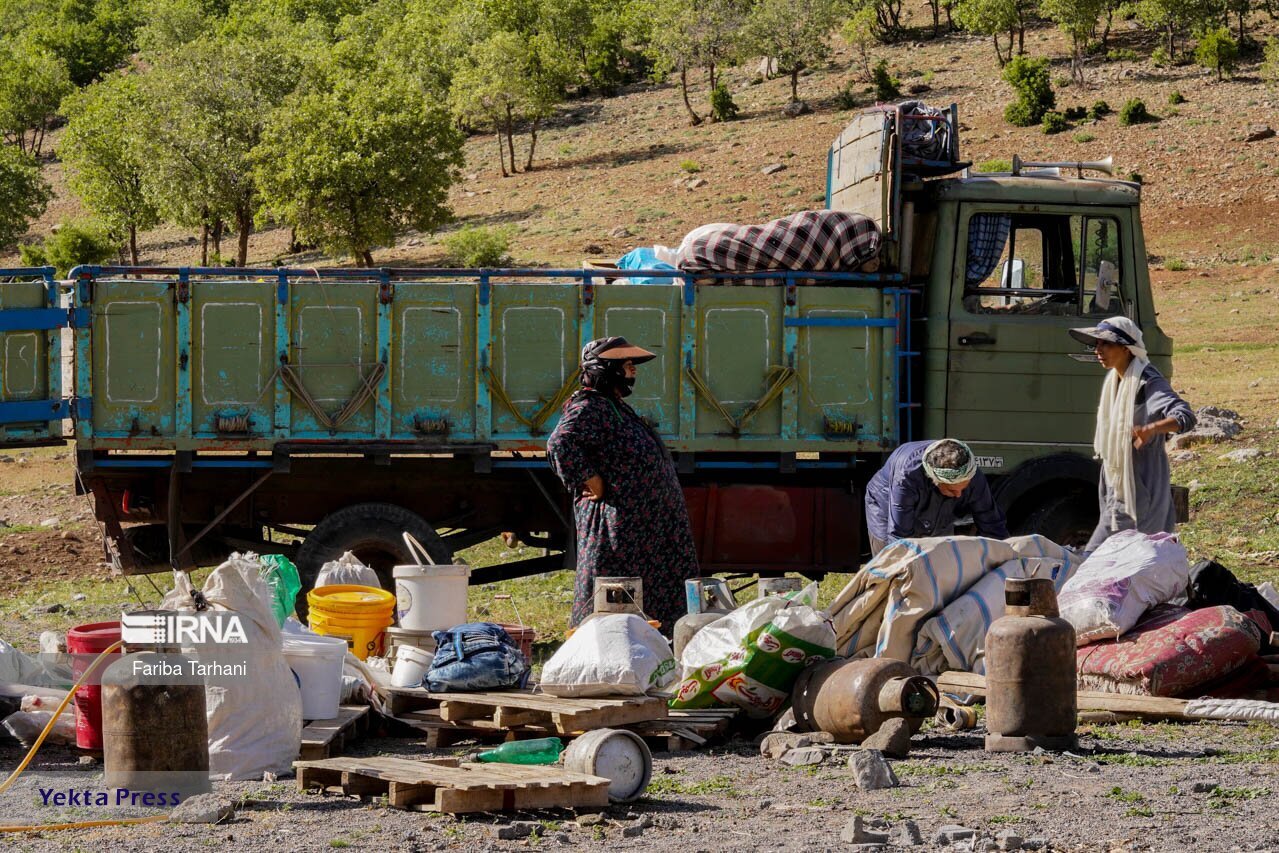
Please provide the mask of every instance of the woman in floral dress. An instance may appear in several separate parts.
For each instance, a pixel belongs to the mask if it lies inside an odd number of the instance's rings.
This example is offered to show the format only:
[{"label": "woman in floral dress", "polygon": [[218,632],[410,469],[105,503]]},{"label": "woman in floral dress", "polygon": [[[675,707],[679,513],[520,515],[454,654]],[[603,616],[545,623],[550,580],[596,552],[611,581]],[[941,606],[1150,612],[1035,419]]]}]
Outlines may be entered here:
[{"label": "woman in floral dress", "polygon": [[592,613],[595,577],[637,576],[643,579],[643,605],[648,617],[661,622],[663,631],[669,635],[676,620],[685,612],[683,581],[699,573],[687,509],[673,463],[660,437],[623,399],[632,392],[637,366],[654,358],[654,354],[615,336],[590,342],[582,351],[582,387],[565,405],[563,416],[546,443],[550,464],[574,499],[577,569],[574,603],[570,623],[574,628]]}]

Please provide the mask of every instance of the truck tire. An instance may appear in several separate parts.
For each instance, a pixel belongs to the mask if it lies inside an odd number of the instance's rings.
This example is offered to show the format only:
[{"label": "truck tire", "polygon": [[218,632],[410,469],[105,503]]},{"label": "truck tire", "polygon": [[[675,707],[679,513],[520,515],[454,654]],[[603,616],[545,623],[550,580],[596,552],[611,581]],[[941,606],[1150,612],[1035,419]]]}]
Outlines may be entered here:
[{"label": "truck tire", "polygon": [[1072,490],[1065,493],[1051,496],[1024,516],[1013,532],[1017,535],[1038,533],[1061,545],[1081,547],[1087,543],[1099,520],[1099,507],[1095,496],[1081,491]]},{"label": "truck tire", "polygon": [[297,553],[297,564],[302,585],[296,607],[299,617],[305,619],[307,609],[306,594],[312,587],[322,566],[348,550],[376,572],[384,589],[394,591],[393,566],[417,562],[411,556],[402,538],[403,532],[408,532],[418,540],[437,564],[450,564],[453,558],[451,550],[431,525],[420,516],[399,506],[386,503],[362,503],[340,509],[323,518],[306,537]]}]

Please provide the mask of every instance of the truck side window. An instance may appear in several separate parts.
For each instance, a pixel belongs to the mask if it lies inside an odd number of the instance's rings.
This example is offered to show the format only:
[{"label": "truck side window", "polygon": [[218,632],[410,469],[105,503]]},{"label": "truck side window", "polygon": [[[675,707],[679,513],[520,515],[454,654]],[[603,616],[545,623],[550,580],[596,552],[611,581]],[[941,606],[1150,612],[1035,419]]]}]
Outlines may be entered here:
[{"label": "truck side window", "polygon": [[996,313],[1074,315],[1079,312],[1079,281],[1073,247],[1079,238],[1072,239],[1070,217],[1059,215],[978,213],[969,218],[964,308],[971,313],[982,314]]},{"label": "truck side window", "polygon": [[1073,216],[1071,228],[1076,256],[1079,260],[1079,283],[1081,295],[1082,315],[1103,317],[1129,313],[1121,286],[1121,272],[1120,233],[1118,221],[1111,217]]}]

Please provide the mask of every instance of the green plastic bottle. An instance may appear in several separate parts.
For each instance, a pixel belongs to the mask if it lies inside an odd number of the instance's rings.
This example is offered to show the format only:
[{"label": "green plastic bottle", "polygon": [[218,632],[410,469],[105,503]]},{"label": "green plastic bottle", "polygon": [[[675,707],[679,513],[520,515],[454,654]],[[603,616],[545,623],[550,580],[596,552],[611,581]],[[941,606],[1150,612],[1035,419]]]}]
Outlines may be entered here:
[{"label": "green plastic bottle", "polygon": [[476,757],[479,762],[490,763],[504,763],[528,765],[549,765],[557,763],[564,748],[560,739],[556,737],[507,742],[494,749],[480,752]]}]

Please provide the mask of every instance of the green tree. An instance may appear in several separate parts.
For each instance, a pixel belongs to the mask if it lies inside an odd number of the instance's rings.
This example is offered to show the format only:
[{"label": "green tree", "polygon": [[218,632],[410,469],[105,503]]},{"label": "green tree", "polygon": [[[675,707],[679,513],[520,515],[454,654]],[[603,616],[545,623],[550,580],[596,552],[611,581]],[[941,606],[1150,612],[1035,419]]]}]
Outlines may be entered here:
[{"label": "green tree", "polygon": [[539,123],[553,113],[555,105],[562,99],[566,68],[560,63],[552,50],[544,50],[544,39],[537,37],[531,38],[512,31],[499,31],[475,46],[455,69],[448,100],[456,114],[473,125],[487,125],[499,134],[499,152],[503,177],[508,174],[500,137],[504,134],[511,172],[517,171],[514,143],[515,127],[526,122],[530,130],[530,142],[525,168],[532,169]]},{"label": "green tree", "polygon": [[1184,33],[1217,26],[1225,14],[1225,0],[1140,0],[1137,4],[1137,18],[1148,27],[1164,31],[1169,61],[1175,61],[1177,57],[1177,38]]},{"label": "green tree", "polygon": [[842,32],[843,39],[856,51],[862,65],[866,79],[872,78],[871,48],[881,41],[877,28],[877,18],[874,4],[864,4],[845,22]]},{"label": "green tree", "polygon": [[[1012,60],[1013,56],[1024,54],[1024,41],[1026,26],[1035,9],[1034,0],[956,0],[954,7],[955,22],[964,31],[991,36],[999,65],[1002,67]],[[1000,37],[1006,34],[1008,39],[1007,50],[1001,46]]]},{"label": "green tree", "polygon": [[207,239],[211,230],[216,251],[219,245],[221,222],[231,222],[238,237],[236,263],[245,266],[259,198],[251,154],[262,138],[271,110],[291,92],[300,69],[297,59],[273,41],[250,41],[201,38],[174,52],[160,56],[143,79],[146,123],[143,130],[146,183],[165,218],[182,226],[202,229],[202,263],[207,263]]},{"label": "green tree", "polygon": [[127,242],[131,264],[139,264],[137,232],[153,227],[159,219],[156,207],[147,192],[144,181],[146,161],[143,150],[140,119],[146,106],[136,77],[117,72],[68,98],[63,105],[69,123],[59,147],[59,155],[68,168],[68,180],[71,188],[106,226],[110,234]]},{"label": "green tree", "polygon": [[462,163],[462,138],[448,112],[438,104],[421,99],[410,81],[390,74],[338,79],[328,89],[296,92],[271,114],[271,122],[254,153],[256,179],[260,184],[265,208],[293,226],[302,238],[315,241],[331,253],[351,253],[363,267],[373,265],[373,248],[392,244],[398,235],[409,228],[429,232],[448,221],[447,195]]},{"label": "green tree", "polygon": [[792,102],[798,101],[798,77],[801,72],[825,60],[830,54],[829,38],[842,10],[834,0],[758,0],[751,12],[745,28],[746,45],[758,54],[776,58],[778,70],[790,77]]},{"label": "green tree", "polygon": [[1040,0],[1040,11],[1056,22],[1065,33],[1070,36],[1072,44],[1072,75],[1080,84],[1084,84],[1084,66],[1085,50],[1088,43],[1096,31],[1108,0]]},{"label": "green tree", "polygon": [[21,33],[23,37],[57,55],[65,64],[73,84],[78,87],[88,84],[103,74],[120,66],[135,49],[135,36],[141,20],[136,0],[0,0],[0,28],[9,33]]},{"label": "green tree", "polygon": [[1260,72],[1263,80],[1272,85],[1279,82],[1279,38],[1273,36],[1266,40],[1263,50],[1263,60],[1260,67]]},{"label": "green tree", "polygon": [[65,65],[55,54],[25,39],[0,42],[0,128],[6,141],[37,158],[41,155],[45,138],[52,124],[62,99],[72,90],[71,80]]},{"label": "green tree", "polygon": [[708,87],[712,92],[720,81],[718,75],[719,68],[735,56],[742,41],[748,5],[734,0],[647,0],[643,2],[646,50],[653,63],[653,71],[660,79],[678,73],[682,99],[691,124],[701,124],[702,118],[692,106],[689,92],[688,72],[699,67],[706,70]]},{"label": "green tree", "polygon": [[0,146],[0,248],[11,249],[27,231],[30,221],[41,215],[52,197],[51,189],[40,173],[40,168],[32,156],[12,146]]},{"label": "green tree", "polygon": [[223,10],[203,0],[141,0],[144,23],[136,33],[137,48],[146,53],[154,53],[175,49],[212,33]]},{"label": "green tree", "polygon": [[1200,66],[1216,71],[1218,81],[1223,80],[1225,74],[1233,70],[1239,58],[1239,46],[1231,37],[1227,27],[1219,27],[1205,32],[1200,36],[1195,52],[1195,59]]}]

